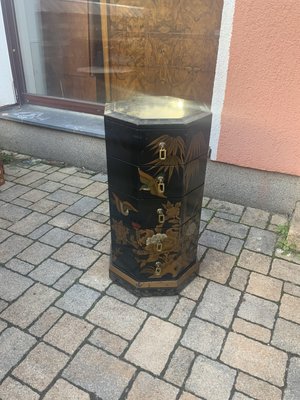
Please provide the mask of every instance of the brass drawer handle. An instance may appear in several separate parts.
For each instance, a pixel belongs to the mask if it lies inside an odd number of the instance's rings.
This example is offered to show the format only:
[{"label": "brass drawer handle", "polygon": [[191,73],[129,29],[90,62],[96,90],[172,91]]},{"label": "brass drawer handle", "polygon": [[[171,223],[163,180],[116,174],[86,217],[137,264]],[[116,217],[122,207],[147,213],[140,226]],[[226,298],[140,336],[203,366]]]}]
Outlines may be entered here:
[{"label": "brass drawer handle", "polygon": [[158,179],[157,189],[159,193],[163,194],[165,191],[165,185],[163,181],[164,177],[163,179],[163,176],[158,176],[157,181]]},{"label": "brass drawer handle", "polygon": [[164,224],[165,220],[165,216],[163,212],[163,209],[159,208],[158,210],[157,208],[158,219],[158,223],[160,224]]},{"label": "brass drawer handle", "polygon": [[155,265],[155,270],[154,274],[157,276],[160,276],[162,272],[161,262],[156,262]]},{"label": "brass drawer handle", "polygon": [[157,247],[157,251],[160,252],[163,250],[163,245],[161,241],[158,241],[156,247]]},{"label": "brass drawer handle", "polygon": [[163,142],[159,143],[159,159],[162,160],[166,160],[167,156],[167,151],[165,147],[167,145]]}]

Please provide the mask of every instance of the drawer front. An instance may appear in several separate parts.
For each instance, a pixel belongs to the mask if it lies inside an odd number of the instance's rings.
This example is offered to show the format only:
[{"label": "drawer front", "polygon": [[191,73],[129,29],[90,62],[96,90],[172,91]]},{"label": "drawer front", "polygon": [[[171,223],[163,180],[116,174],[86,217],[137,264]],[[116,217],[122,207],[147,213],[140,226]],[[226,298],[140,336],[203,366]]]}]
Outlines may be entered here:
[{"label": "drawer front", "polygon": [[199,237],[199,228],[200,220],[199,216],[196,216],[183,225],[179,226],[174,223],[173,226],[167,229],[137,229],[129,228],[120,220],[112,219],[112,263],[125,273],[130,275],[137,280],[153,279],[157,280],[175,278],[190,265],[196,262],[197,254],[197,245]]},{"label": "drawer front", "polygon": [[145,129],[141,129],[122,124],[105,117],[105,130],[107,155],[138,166],[157,165],[169,165],[174,166],[187,163],[203,155],[208,153],[211,124],[211,115],[209,114],[200,119],[198,122],[185,128],[176,129],[176,125],[171,127],[165,127]]},{"label": "drawer front", "polygon": [[108,181],[111,190],[118,193],[123,193],[139,199],[146,199],[178,197],[182,197],[186,194],[205,184],[204,183],[207,159],[206,154],[201,157],[192,161],[187,164],[181,164],[176,167],[172,166],[157,166],[140,168],[134,165],[125,163],[120,160],[109,157],[107,159]]},{"label": "drawer front", "polygon": [[156,225],[163,226],[175,222],[182,225],[195,215],[200,215],[203,195],[203,184],[202,186],[189,193],[182,198],[148,199],[138,199],[109,189],[109,196],[110,212],[111,218],[122,220],[127,227],[150,228],[158,226]]}]

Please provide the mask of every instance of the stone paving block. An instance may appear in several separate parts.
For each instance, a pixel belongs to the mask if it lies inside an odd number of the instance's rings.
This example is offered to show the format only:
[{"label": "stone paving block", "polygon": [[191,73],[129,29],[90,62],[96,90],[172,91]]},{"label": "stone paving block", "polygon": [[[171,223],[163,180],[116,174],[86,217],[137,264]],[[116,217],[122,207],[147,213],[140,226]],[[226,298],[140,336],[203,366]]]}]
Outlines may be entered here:
[{"label": "stone paving block", "polygon": [[300,358],[294,357],[292,357],[290,361],[287,378],[287,386],[284,393],[284,400],[299,400],[300,388],[300,378],[299,380],[300,372]]},{"label": "stone paving block", "polygon": [[78,201],[71,206],[66,209],[67,212],[78,215],[79,216],[84,216],[94,209],[99,205],[100,201],[100,200],[88,197],[83,197]]},{"label": "stone paving block", "polygon": [[72,187],[74,186],[64,185],[61,189],[66,191],[74,193],[78,193],[80,190],[80,188]]},{"label": "stone paving block", "polygon": [[49,193],[52,193],[58,190],[58,189],[62,187],[62,184],[57,182],[48,181],[44,183],[43,183],[37,187],[39,188],[37,189],[45,191]]},{"label": "stone paving block", "polygon": [[37,390],[41,392],[52,382],[55,377],[66,364],[68,361],[68,357],[63,353],[44,343],[40,343],[32,350],[16,369],[13,370],[13,375]]},{"label": "stone paving block", "polygon": [[293,263],[300,264],[300,253],[289,252],[287,253],[283,250],[279,248],[276,248],[275,253],[275,257],[277,257]]},{"label": "stone paving block", "polygon": [[131,340],[139,330],[147,316],[147,314],[141,310],[121,302],[109,296],[104,296],[93,308],[85,318],[92,323],[119,335],[127,340]]},{"label": "stone paving block", "polygon": [[200,398],[195,396],[192,394],[187,392],[183,392],[180,398],[178,399],[181,400],[201,400]]},{"label": "stone paving block", "polygon": [[98,347],[103,349],[108,352],[111,353],[116,356],[120,356],[126,348],[128,346],[128,342],[118,336],[108,332],[102,329],[98,328],[96,331],[95,330],[89,339],[89,342]]},{"label": "stone paving block", "polygon": [[251,398],[250,397],[238,392],[235,392],[232,398],[232,400],[253,400],[255,399]]},{"label": "stone paving block", "polygon": [[40,281],[40,282],[45,284],[50,285],[54,284],[59,278],[67,272],[70,268],[64,264],[51,259],[47,259],[32,272],[28,275],[31,277],[36,280]]},{"label": "stone paving block", "polygon": [[199,234],[201,234],[205,229],[207,225],[207,223],[201,220],[200,223],[199,230]]},{"label": "stone paving block", "polygon": [[234,288],[239,290],[244,291],[247,284],[250,273],[250,272],[244,269],[237,267],[235,267],[232,273],[231,279],[229,283],[230,286]]},{"label": "stone paving block", "polygon": [[107,174],[99,173],[91,177],[92,180],[101,182],[106,183],[108,178],[107,179]]},{"label": "stone paving block", "polygon": [[107,184],[100,182],[95,182],[91,184],[86,188],[80,191],[80,194],[91,197],[96,197],[98,196],[106,190],[107,190]]},{"label": "stone paving block", "polygon": [[10,230],[21,235],[27,235],[48,221],[49,221],[50,217],[37,212],[32,212],[32,213],[16,223],[9,227],[9,231]]},{"label": "stone paving block", "polygon": [[137,302],[138,298],[133,294],[121,286],[116,284],[112,284],[105,293],[120,300],[129,304],[133,305]]},{"label": "stone paving block", "polygon": [[37,242],[35,242],[18,255],[18,259],[19,258],[24,261],[30,263],[34,265],[37,265],[47,258],[56,250],[54,247],[44,244]]},{"label": "stone paving block", "polygon": [[101,203],[98,207],[94,209],[94,212],[105,215],[109,217],[110,213],[109,205],[108,201],[105,201]]},{"label": "stone paving block", "polygon": [[44,199],[41,200],[33,204],[30,208],[31,209],[38,212],[43,213],[47,213],[49,212],[56,207],[59,203],[50,200]]},{"label": "stone paving block", "polygon": [[41,163],[36,165],[35,165],[30,168],[32,170],[43,172],[44,172],[50,169],[52,167],[48,164]]},{"label": "stone paving block", "polygon": [[133,385],[127,397],[128,400],[141,400],[139,399],[148,400],[175,400],[179,390],[172,385],[163,381],[144,372],[140,372],[133,384]]},{"label": "stone paving block", "polygon": [[96,300],[100,297],[100,293],[94,290],[85,287],[85,286],[78,284],[74,284],[71,288],[67,290],[63,296],[57,301],[55,305],[60,308],[71,313],[76,315],[83,316],[91,307]]},{"label": "stone paving block", "polygon": [[244,335],[263,342],[265,343],[269,343],[271,338],[271,331],[268,329],[255,324],[249,322],[239,318],[235,318],[232,328],[232,330],[238,333],[244,334]]},{"label": "stone paving block", "polygon": [[70,231],[93,239],[100,240],[110,231],[110,227],[104,224],[99,223],[95,221],[84,218],[82,218],[77,222],[69,229]]},{"label": "stone paving block", "polygon": [[275,317],[278,309],[278,305],[270,301],[248,294],[244,294],[243,299],[238,311],[237,315],[242,318],[257,324],[259,324],[271,329],[273,328],[275,321]]},{"label": "stone paving block", "polygon": [[2,218],[9,221],[14,222],[14,223],[20,220],[26,216],[31,213],[31,211],[25,208],[15,205],[8,203],[2,204],[2,206],[0,202],[0,218]]},{"label": "stone paving block", "polygon": [[0,312],[4,310],[6,307],[7,309],[8,303],[3,300],[0,299]]},{"label": "stone paving block", "polygon": [[260,254],[247,250],[243,250],[238,260],[237,265],[241,267],[249,270],[258,272],[264,274],[268,274],[272,259],[270,257]]},{"label": "stone paving block", "polygon": [[273,254],[277,240],[277,235],[274,233],[266,230],[258,229],[260,228],[251,227],[250,230],[248,237],[246,241],[245,246],[247,249],[262,253],[270,256]]},{"label": "stone paving block", "polygon": [[178,296],[154,296],[150,297],[141,297],[136,306],[150,313],[162,318],[167,318],[170,314],[174,308],[178,300]]},{"label": "stone paving block", "polygon": [[214,211],[209,209],[203,208],[201,210],[201,220],[208,221],[213,217],[214,213]]},{"label": "stone paving block", "polygon": [[10,204],[12,204],[22,207],[26,208],[30,208],[30,207],[33,203],[29,201],[24,200],[19,198],[16,199],[11,201]]},{"label": "stone paving block", "polygon": [[8,227],[12,225],[12,222],[8,221],[4,219],[0,218],[0,228],[7,229]]},{"label": "stone paving block", "polygon": [[59,171],[56,171],[52,173],[47,176],[47,179],[51,181],[57,182],[61,182],[62,180],[67,178],[69,176]]},{"label": "stone paving block", "polygon": [[58,205],[54,207],[54,208],[47,212],[48,215],[52,217],[55,217],[56,216],[65,210],[68,206],[64,204],[58,204]]},{"label": "stone paving block", "polygon": [[62,189],[59,189],[57,190],[49,195],[48,195],[47,199],[50,200],[61,203],[71,206],[74,203],[80,200],[82,197],[81,195],[69,192]]},{"label": "stone paving block", "polygon": [[108,400],[118,400],[132,378],[135,372],[135,368],[127,363],[107,354],[101,350],[89,345],[85,345],[77,354],[65,370],[64,369],[63,376],[69,381],[82,388],[90,392],[94,393],[101,398]]},{"label": "stone paving block", "polygon": [[0,333],[6,329],[8,325],[7,323],[1,320],[0,321]]},{"label": "stone paving block", "polygon": [[30,172],[29,170],[25,168],[21,168],[20,166],[12,164],[9,164],[5,166],[5,173],[14,177],[20,177]]},{"label": "stone paving block", "polygon": [[32,243],[32,240],[16,235],[12,235],[14,236],[11,236],[3,242],[0,245],[1,263],[5,263],[11,259],[22,251]]},{"label": "stone paving block", "polygon": [[91,181],[89,179],[83,178],[76,176],[72,175],[74,176],[69,176],[62,181],[61,182],[68,185],[77,187],[82,189],[86,187],[91,184]]},{"label": "stone paving block", "polygon": [[80,319],[69,314],[65,314],[49,331],[44,338],[44,341],[70,354],[74,353],[81,344],[89,334],[93,328],[93,326],[87,322]]},{"label": "stone paving block", "polygon": [[28,387],[22,384],[16,380],[11,378],[12,377],[7,377],[0,387],[0,396],[1,400],[39,400],[40,396]]},{"label": "stone paving block", "polygon": [[172,357],[165,374],[164,379],[178,386],[182,386],[188,374],[191,365],[195,358],[195,354],[191,351],[183,347],[179,346],[176,350]]},{"label": "stone paving block", "polygon": [[191,374],[186,383],[185,388],[193,392],[199,396],[201,396],[208,400],[229,400],[236,374],[236,371],[216,361],[214,361],[202,356],[198,356],[193,366]]},{"label": "stone paving block", "polygon": [[77,172],[78,168],[73,166],[71,167],[65,167],[60,169],[60,173],[61,172],[68,175],[72,175]]},{"label": "stone paving block", "polygon": [[181,340],[181,344],[186,347],[215,359],[219,354],[226,334],[225,330],[210,323],[196,318],[192,318]]},{"label": "stone paving block", "polygon": [[270,215],[268,212],[259,209],[248,207],[247,207],[242,217],[240,222],[245,224],[248,225],[264,229],[267,225]]},{"label": "stone paving block", "polygon": [[98,241],[84,236],[78,235],[77,236],[76,234],[72,236],[69,241],[73,243],[75,243],[88,248],[93,248],[98,242]]},{"label": "stone paving block", "polygon": [[208,281],[202,278],[196,277],[180,292],[181,295],[191,299],[197,301],[202,293],[205,286],[207,282]]},{"label": "stone paving block", "polygon": [[48,193],[44,191],[36,189],[31,189],[30,191],[26,191],[20,198],[34,203],[40,200],[48,195]]},{"label": "stone paving block", "polygon": [[11,271],[7,270],[4,268],[0,267],[0,298],[10,302],[14,300],[27,290],[34,282],[28,278]]},{"label": "stone paving block", "polygon": [[215,217],[225,219],[234,222],[239,222],[241,217],[239,216],[241,215],[236,215],[224,212],[221,212],[219,211],[215,213]]},{"label": "stone paving block", "polygon": [[211,249],[209,249],[200,265],[199,272],[199,276],[224,284],[227,280],[229,276],[234,265],[236,259],[234,256],[227,254]]},{"label": "stone paving block", "polygon": [[288,217],[284,215],[278,214],[273,214],[271,218],[270,223],[274,225],[285,225],[288,221]]},{"label": "stone paving block", "polygon": [[244,239],[246,238],[249,229],[250,228],[245,225],[222,219],[214,217],[210,222],[207,227],[209,229],[213,231],[214,231],[235,237],[235,238]]},{"label": "stone paving block", "polygon": [[59,379],[51,388],[43,399],[46,400],[90,400],[90,395],[87,393],[70,384],[70,383],[62,379]]},{"label": "stone paving block", "polygon": [[82,271],[80,271],[74,268],[72,268],[64,275],[54,284],[54,288],[61,291],[65,291],[67,289],[71,286],[72,286],[75,281],[82,275]]},{"label": "stone paving block", "polygon": [[178,325],[182,327],[184,327],[188,321],[193,310],[196,304],[194,301],[184,298],[180,298],[180,299],[172,313],[169,319],[169,321]]},{"label": "stone paving block", "polygon": [[35,320],[53,303],[60,293],[53,289],[45,286],[41,284],[36,284],[30,288],[17,300],[13,303],[0,314],[0,317],[24,329],[26,328]]},{"label": "stone paving block", "polygon": [[54,227],[48,224],[44,224],[35,230],[30,234],[27,236],[31,239],[36,240],[38,239]]},{"label": "stone paving block", "polygon": [[292,322],[284,320],[285,319],[278,318],[275,327],[272,340],[272,344],[279,348],[291,353],[300,355],[300,326]]},{"label": "stone paving block", "polygon": [[41,179],[45,177],[46,175],[46,174],[41,172],[35,171],[34,171],[26,174],[21,177],[18,178],[13,182],[18,183],[24,185],[29,185],[36,181]]},{"label": "stone paving block", "polygon": [[0,192],[0,200],[2,200],[8,203],[17,198],[23,195],[29,191],[30,191],[30,188],[18,184],[5,190]]},{"label": "stone paving block", "polygon": [[181,328],[178,327],[168,322],[166,322],[156,317],[150,317],[136,337],[126,353],[125,358],[131,362],[155,374],[159,375],[165,367],[169,357],[175,346],[181,334]]},{"label": "stone paving block", "polygon": [[238,256],[240,253],[244,244],[244,241],[240,239],[235,238],[231,238],[227,246],[226,251],[226,252],[235,256]]},{"label": "stone paving block", "polygon": [[230,332],[228,336],[223,350],[221,356],[221,360],[225,363],[233,367],[241,370],[278,386],[283,386],[286,366],[287,362],[287,354],[268,345],[263,344],[235,333]]},{"label": "stone paving block", "polygon": [[227,328],[230,326],[235,310],[240,298],[241,293],[238,291],[216,283],[210,282],[206,289],[204,293],[203,298],[198,307],[196,311],[196,316]]},{"label": "stone paving block", "polygon": [[217,250],[224,250],[229,240],[229,236],[219,233],[208,230],[205,230],[201,235],[199,241],[200,244],[207,247],[213,248]]},{"label": "stone paving block", "polygon": [[257,296],[263,297],[263,298],[275,301],[279,301],[281,296],[282,287],[283,285],[282,281],[253,272],[252,272],[250,276],[249,282],[246,291]]},{"label": "stone paving block", "polygon": [[1,359],[0,368],[0,382],[4,377],[14,365],[18,363],[22,358],[34,345],[36,341],[33,337],[25,333],[14,327],[10,327],[3,332],[0,337],[0,361]]},{"label": "stone paving block", "polygon": [[297,286],[288,282],[285,282],[284,285],[284,292],[294,296],[300,297],[300,286]]},{"label": "stone paving block", "polygon": [[282,393],[280,389],[276,387],[242,372],[239,372],[237,380],[235,385],[236,389],[241,391],[254,398],[258,400],[282,400]]},{"label": "stone paving block", "polygon": [[65,230],[58,228],[53,228],[53,229],[49,231],[39,239],[42,242],[52,246],[59,247],[61,246],[69,240],[73,235],[73,234]]},{"label": "stone paving block", "polygon": [[106,191],[99,195],[98,198],[103,201],[108,201],[109,198],[108,191],[107,189]]},{"label": "stone paving block", "polygon": [[107,234],[97,245],[94,249],[101,252],[106,254],[110,254],[111,250],[111,238],[110,234]]},{"label": "stone paving block", "polygon": [[103,292],[111,283],[109,276],[109,266],[110,260],[107,255],[102,255],[88,270],[80,279],[80,283],[93,288],[99,291]]},{"label": "stone paving block", "polygon": [[208,208],[218,211],[229,213],[241,216],[244,210],[244,206],[215,199],[212,199],[207,207]]},{"label": "stone paving block", "polygon": [[91,212],[89,212],[85,217],[89,219],[93,220],[100,223],[107,223],[107,222],[109,219],[110,218],[106,216],[101,214],[96,213],[93,211]]},{"label": "stone paving block", "polygon": [[85,270],[96,261],[100,254],[93,250],[71,243],[67,243],[55,253],[52,256],[52,258],[64,263],[68,264],[77,268]]},{"label": "stone paving block", "polygon": [[49,221],[49,224],[56,226],[63,229],[67,229],[79,220],[79,217],[75,216],[76,215],[65,213],[67,212],[62,212],[62,213],[58,215]]},{"label": "stone paving block", "polygon": [[42,337],[56,322],[61,316],[64,312],[55,307],[50,307],[49,309],[45,311],[42,315],[32,326],[29,330],[29,332],[33,335],[38,337]]},{"label": "stone paving block", "polygon": [[289,262],[277,259],[274,259],[271,270],[270,275],[280,279],[294,283],[300,285],[300,270],[299,265]]}]

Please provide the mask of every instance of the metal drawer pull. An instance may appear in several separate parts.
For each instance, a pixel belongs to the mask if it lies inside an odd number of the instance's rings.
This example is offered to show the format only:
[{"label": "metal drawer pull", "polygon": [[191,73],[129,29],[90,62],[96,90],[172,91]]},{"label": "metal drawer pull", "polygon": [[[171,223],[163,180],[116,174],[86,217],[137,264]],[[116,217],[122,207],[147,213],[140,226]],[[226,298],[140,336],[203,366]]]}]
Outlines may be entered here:
[{"label": "metal drawer pull", "polygon": [[158,182],[157,188],[159,193],[163,194],[165,191],[165,185],[163,181],[164,177],[163,179],[163,176],[160,176],[157,178]]},{"label": "metal drawer pull", "polygon": [[159,143],[159,159],[162,160],[166,160],[167,156],[167,151],[165,147],[167,145],[163,142]]},{"label": "metal drawer pull", "polygon": [[161,264],[160,262],[156,262],[155,265],[155,270],[154,274],[158,276],[160,276],[162,271]]},{"label": "metal drawer pull", "polygon": [[163,250],[163,245],[161,241],[158,241],[156,247],[157,245],[157,251],[160,252]]},{"label": "metal drawer pull", "polygon": [[158,220],[159,224],[164,224],[165,220],[165,216],[163,212],[163,209],[159,208],[158,210],[157,208]]}]

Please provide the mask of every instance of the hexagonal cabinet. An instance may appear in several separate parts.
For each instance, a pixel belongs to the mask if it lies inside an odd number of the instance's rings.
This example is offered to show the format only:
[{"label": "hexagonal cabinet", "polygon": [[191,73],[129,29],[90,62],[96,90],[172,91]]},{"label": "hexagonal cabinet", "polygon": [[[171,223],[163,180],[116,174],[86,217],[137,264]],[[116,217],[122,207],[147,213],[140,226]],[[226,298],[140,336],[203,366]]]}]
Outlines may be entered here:
[{"label": "hexagonal cabinet", "polygon": [[211,124],[211,113],[195,102],[169,97],[139,96],[134,99],[107,104],[105,112],[105,126],[112,243],[110,273],[112,279],[146,294],[171,294],[181,289],[198,270],[197,248],[202,200]]}]

